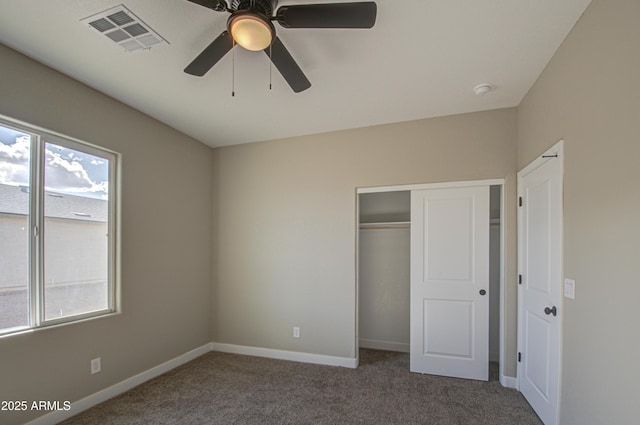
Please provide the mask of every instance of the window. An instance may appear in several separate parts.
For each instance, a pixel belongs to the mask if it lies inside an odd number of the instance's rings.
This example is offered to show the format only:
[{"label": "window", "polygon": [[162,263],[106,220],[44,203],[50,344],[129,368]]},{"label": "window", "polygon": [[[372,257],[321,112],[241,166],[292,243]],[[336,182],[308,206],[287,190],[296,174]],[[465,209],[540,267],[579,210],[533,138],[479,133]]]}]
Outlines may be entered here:
[{"label": "window", "polygon": [[0,334],[7,334],[116,312],[116,180],[117,154],[78,141],[6,119],[0,119]]}]

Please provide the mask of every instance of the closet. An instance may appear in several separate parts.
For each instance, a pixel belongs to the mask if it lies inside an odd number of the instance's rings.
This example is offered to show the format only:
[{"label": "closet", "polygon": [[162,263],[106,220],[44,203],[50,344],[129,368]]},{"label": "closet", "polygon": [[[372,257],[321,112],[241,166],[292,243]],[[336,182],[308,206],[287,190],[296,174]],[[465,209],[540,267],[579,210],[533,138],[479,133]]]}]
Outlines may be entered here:
[{"label": "closet", "polygon": [[410,272],[410,191],[359,194],[359,347],[405,352],[409,352],[409,322],[410,300],[409,296]]},{"label": "closet", "polygon": [[[364,193],[358,195],[359,222],[358,245],[358,339],[359,347],[404,352],[410,352],[410,264],[411,190],[406,190]],[[500,340],[500,323],[501,211],[501,185],[491,185],[490,190],[489,281],[489,361],[499,362]]]}]

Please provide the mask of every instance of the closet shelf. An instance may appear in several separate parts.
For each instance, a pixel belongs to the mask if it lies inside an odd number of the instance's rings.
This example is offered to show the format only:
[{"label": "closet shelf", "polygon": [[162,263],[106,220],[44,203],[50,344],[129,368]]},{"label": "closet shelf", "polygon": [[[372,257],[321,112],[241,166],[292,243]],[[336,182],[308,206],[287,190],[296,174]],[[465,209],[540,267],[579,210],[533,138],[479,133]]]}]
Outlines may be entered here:
[{"label": "closet shelf", "polygon": [[404,221],[400,222],[384,222],[364,223],[360,223],[360,227],[358,227],[362,230],[377,229],[406,229],[410,228],[410,221]]}]

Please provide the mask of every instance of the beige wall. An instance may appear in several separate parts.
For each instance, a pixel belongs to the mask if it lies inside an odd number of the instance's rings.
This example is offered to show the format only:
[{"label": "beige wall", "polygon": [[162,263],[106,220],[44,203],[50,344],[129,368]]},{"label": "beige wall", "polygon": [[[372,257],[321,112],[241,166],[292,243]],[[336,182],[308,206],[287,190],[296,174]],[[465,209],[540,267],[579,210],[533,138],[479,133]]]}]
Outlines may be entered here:
[{"label": "beige wall", "polygon": [[638,335],[640,287],[638,275],[640,188],[640,39],[640,3],[636,0],[594,0],[550,62],[519,108],[518,165],[520,169],[562,137],[565,141],[564,240],[565,276],[576,279],[576,300],[564,299],[564,324],[561,405],[561,424],[637,424],[640,374],[637,361],[640,354],[640,339]]},{"label": "beige wall", "polygon": [[[106,96],[0,45],[0,113],[114,150],[122,154],[122,315],[0,339],[0,400],[78,400],[211,341],[211,273],[212,149]],[[36,416],[38,412],[23,414],[0,412],[0,424],[22,423]],[[90,359],[101,356],[103,372],[90,376]]]},{"label": "beige wall", "polygon": [[[96,281],[106,281],[108,272],[107,268],[108,248],[107,223],[94,221],[83,220],[63,219],[52,217],[46,217],[44,226],[47,236],[45,243],[45,262],[44,267],[47,284],[63,284]],[[69,260],[74,261],[74,267],[69,267]]]},{"label": "beige wall", "polygon": [[27,233],[28,223],[26,215],[10,214],[0,213],[0,289],[11,287],[28,287],[28,237]]},{"label": "beige wall", "polygon": [[[508,356],[506,375],[515,376],[515,290],[515,217],[516,109],[499,110],[350,130],[297,138],[222,148],[215,151],[214,172],[216,219],[213,313],[213,335],[216,342],[355,358],[355,287],[356,188],[361,187],[496,178],[506,178],[507,210],[507,306]],[[292,339],[292,326],[301,326],[301,339]]]}]

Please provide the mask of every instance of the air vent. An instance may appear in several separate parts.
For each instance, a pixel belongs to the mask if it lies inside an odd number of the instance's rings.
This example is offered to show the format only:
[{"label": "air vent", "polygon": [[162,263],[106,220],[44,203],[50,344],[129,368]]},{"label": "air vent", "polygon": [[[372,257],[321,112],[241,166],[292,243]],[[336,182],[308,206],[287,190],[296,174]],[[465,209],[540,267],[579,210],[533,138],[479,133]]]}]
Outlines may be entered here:
[{"label": "air vent", "polygon": [[122,4],[115,7],[85,18],[80,21],[93,30],[105,36],[128,52],[147,50],[154,46],[168,43],[165,39],[158,34]]}]

